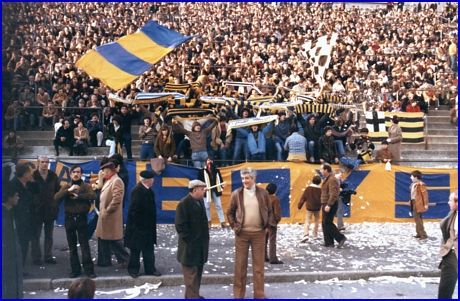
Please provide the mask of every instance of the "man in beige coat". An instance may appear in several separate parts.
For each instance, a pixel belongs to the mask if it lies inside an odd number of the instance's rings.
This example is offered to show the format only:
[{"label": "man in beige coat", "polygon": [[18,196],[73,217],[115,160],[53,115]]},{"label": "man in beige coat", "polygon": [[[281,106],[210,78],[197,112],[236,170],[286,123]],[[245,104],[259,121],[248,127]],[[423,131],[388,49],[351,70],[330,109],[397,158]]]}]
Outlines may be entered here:
[{"label": "man in beige coat", "polygon": [[96,229],[96,235],[98,238],[98,266],[111,266],[111,253],[114,253],[121,268],[126,268],[128,264],[129,254],[124,247],[122,240],[123,238],[123,213],[122,208],[124,193],[124,186],[123,182],[117,175],[114,163],[110,162],[100,167],[105,176],[106,181],[101,190],[100,198],[99,217]]}]

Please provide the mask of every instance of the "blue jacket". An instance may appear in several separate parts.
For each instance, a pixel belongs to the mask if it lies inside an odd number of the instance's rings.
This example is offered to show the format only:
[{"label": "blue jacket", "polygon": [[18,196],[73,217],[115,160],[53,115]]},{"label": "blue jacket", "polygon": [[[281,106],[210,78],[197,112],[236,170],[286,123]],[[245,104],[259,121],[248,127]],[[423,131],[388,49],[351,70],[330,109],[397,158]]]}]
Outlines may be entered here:
[{"label": "blue jacket", "polygon": [[253,133],[252,132],[248,132],[243,128],[237,128],[236,131],[240,134],[248,139],[248,147],[250,151],[251,154],[254,155],[260,153],[266,153],[266,140],[265,135],[272,129],[274,122],[270,122],[263,130],[258,129],[258,142],[257,144]]}]

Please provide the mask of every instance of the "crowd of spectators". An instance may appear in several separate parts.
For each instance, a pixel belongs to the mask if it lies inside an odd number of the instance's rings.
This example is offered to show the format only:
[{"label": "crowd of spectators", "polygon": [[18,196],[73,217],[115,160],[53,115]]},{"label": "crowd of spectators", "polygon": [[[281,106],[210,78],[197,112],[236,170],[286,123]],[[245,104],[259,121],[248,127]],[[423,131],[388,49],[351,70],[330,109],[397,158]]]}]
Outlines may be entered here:
[{"label": "crowd of spectators", "polygon": [[[22,129],[30,126],[44,128],[48,120],[53,125],[62,115],[69,120],[73,130],[80,120],[87,129],[94,115],[106,127],[110,124],[112,115],[121,114],[121,108],[112,104],[107,97],[111,92],[131,100],[138,92],[161,92],[167,82],[185,83],[194,81],[205,75],[210,86],[221,84],[226,81],[255,83],[264,94],[269,95],[274,93],[278,85],[305,92],[319,91],[319,86],[312,73],[310,62],[305,58],[302,45],[324,35],[338,34],[338,40],[332,52],[323,92],[345,97],[352,103],[364,105],[364,110],[399,111],[415,112],[438,108],[440,104],[447,104],[456,111],[457,87],[457,25],[458,3],[446,2],[441,12],[435,3],[422,3],[415,5],[388,2],[387,6],[364,8],[353,6],[345,9],[345,4],[321,3],[226,3],[216,2],[148,3],[142,2],[130,3],[51,2],[47,3],[4,3],[3,8],[3,37],[2,52],[4,124],[9,128]],[[127,87],[115,92],[74,65],[87,51],[138,30],[149,20],[154,20],[163,25],[193,38],[178,47]],[[89,132],[91,146],[101,146],[103,127]],[[142,109],[128,106],[129,113],[142,124]],[[276,153],[272,158],[278,157],[280,149],[287,157],[287,151],[274,146],[268,136],[267,143]],[[41,109],[25,109],[27,105],[45,107]],[[304,134],[298,122],[299,134]],[[127,157],[132,157],[130,145]]]}]

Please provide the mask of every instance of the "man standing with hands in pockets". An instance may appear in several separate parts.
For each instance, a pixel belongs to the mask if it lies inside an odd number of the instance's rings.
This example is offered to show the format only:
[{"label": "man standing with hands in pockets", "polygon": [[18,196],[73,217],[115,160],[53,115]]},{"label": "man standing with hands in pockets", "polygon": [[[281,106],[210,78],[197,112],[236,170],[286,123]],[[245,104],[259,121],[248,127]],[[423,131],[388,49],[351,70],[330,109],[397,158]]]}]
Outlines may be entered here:
[{"label": "man standing with hands in pockets", "polygon": [[188,185],[189,193],[179,203],[176,209],[175,227],[179,237],[178,242],[177,260],[181,263],[184,277],[185,291],[185,299],[205,299],[199,293],[204,264],[208,261],[209,239],[209,234],[208,221],[203,198],[207,190],[206,183],[199,180],[191,180]]},{"label": "man standing with hands in pockets", "polygon": [[264,265],[265,237],[268,232],[270,226],[277,227],[272,215],[273,213],[268,191],[262,188],[257,187],[255,183],[256,177],[256,171],[252,168],[245,168],[240,171],[243,187],[236,190],[232,193],[229,207],[227,211],[227,216],[231,227],[235,234],[235,261],[234,284],[233,291],[235,299],[240,299],[245,297],[246,290],[249,246],[252,250],[252,259],[254,286],[254,298],[262,299],[266,298],[264,291]]},{"label": "man standing with hands in pockets", "polygon": [[154,172],[145,170],[140,173],[140,182],[135,186],[131,192],[124,242],[125,247],[130,248],[130,254],[128,266],[128,272],[132,278],[136,278],[139,276],[140,262],[140,254],[142,251],[145,275],[162,276],[156,269],[155,265],[154,246],[157,242],[156,217],[156,207],[154,191],[151,188],[154,182]]}]

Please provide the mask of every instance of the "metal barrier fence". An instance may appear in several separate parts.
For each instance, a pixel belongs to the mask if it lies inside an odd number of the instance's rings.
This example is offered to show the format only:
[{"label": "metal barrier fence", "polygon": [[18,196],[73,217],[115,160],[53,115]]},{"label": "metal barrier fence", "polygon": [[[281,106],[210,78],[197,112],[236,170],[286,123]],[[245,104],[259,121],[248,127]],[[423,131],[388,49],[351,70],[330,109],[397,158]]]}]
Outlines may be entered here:
[{"label": "metal barrier fence", "polygon": [[[51,161],[58,162],[62,161],[69,162],[85,162],[93,160],[101,160],[104,156],[75,156],[68,158],[63,159],[50,155],[49,157]],[[398,161],[392,161],[394,165],[394,163],[398,163],[403,166],[419,166],[416,164],[423,163],[428,163],[432,164],[434,162],[432,160],[410,159],[403,159]],[[458,160],[450,159],[436,159],[436,163],[441,163],[444,165],[449,165],[444,168],[458,168]],[[261,161],[263,160],[234,160],[236,164],[251,162],[262,163],[279,162],[274,160],[268,161],[270,160]],[[172,163],[174,163],[189,166],[193,166],[193,160],[186,158],[182,158],[184,159],[179,159]],[[217,166],[221,166],[223,161],[224,162],[234,161],[232,160],[223,160],[213,159]],[[20,157],[21,160],[36,160],[38,156],[33,157],[21,156]],[[2,163],[11,162],[12,159],[2,158]],[[298,164],[310,164],[312,163],[306,162],[298,162]],[[379,162],[375,161],[369,164],[380,164]],[[139,160],[133,160],[136,162],[142,162]],[[319,163],[315,163],[315,164],[319,166]],[[234,166],[230,164],[229,166]]]}]

